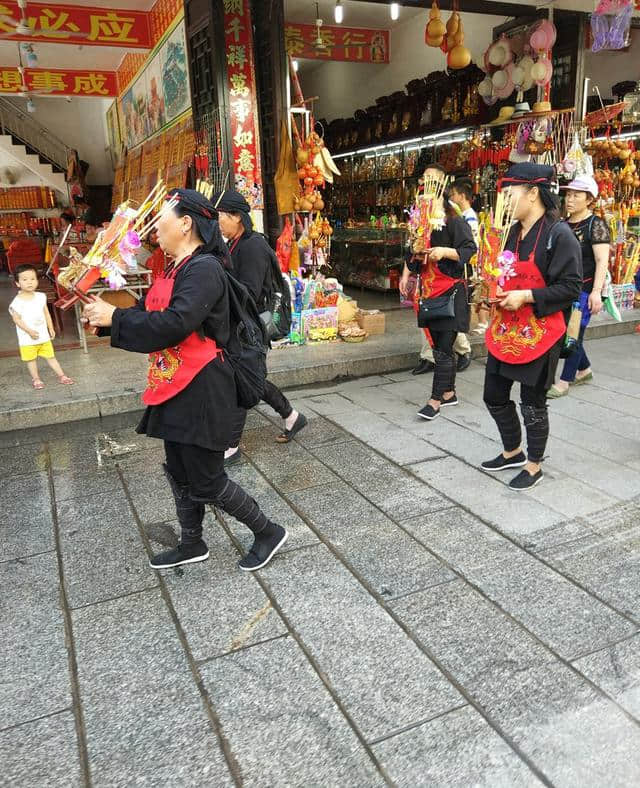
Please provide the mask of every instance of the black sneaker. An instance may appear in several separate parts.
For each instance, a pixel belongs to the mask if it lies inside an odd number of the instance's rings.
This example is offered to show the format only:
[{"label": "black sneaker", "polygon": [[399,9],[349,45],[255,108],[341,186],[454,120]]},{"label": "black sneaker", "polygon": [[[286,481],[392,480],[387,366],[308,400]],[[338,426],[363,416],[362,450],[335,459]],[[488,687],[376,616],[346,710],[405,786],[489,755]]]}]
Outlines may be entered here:
[{"label": "black sneaker", "polygon": [[487,471],[496,472],[524,466],[526,464],[527,460],[523,452],[520,452],[519,454],[507,459],[501,454],[493,460],[485,461],[481,463],[481,468]]},{"label": "black sneaker", "polygon": [[435,369],[435,365],[431,360],[421,359],[416,367],[412,371],[412,375],[419,375],[431,372]]},{"label": "black sneaker", "polygon": [[527,470],[522,470],[509,484],[509,488],[515,491],[527,491],[533,488],[542,480],[543,476],[542,470],[539,470],[536,474],[532,475]]},{"label": "black sneaker", "polygon": [[155,556],[149,561],[149,565],[155,570],[170,568],[182,565],[204,561],[209,558],[209,553],[208,548],[205,542],[201,540],[199,542],[187,545],[180,543],[177,547],[159,554]]},{"label": "black sneaker", "polygon": [[433,420],[440,415],[440,409],[436,410],[429,404],[428,404],[420,410],[417,415],[421,418],[427,420]]},{"label": "black sneaker", "polygon": [[458,400],[457,395],[454,394],[452,397],[446,400],[445,399],[441,400],[441,407],[450,406],[455,406],[459,404]]},{"label": "black sneaker", "polygon": [[284,544],[288,537],[288,533],[285,528],[274,523],[269,523],[263,531],[256,535],[254,542],[249,552],[238,564],[239,568],[244,571],[255,571],[264,567],[269,563],[276,553]]},{"label": "black sneaker", "polygon": [[471,358],[470,354],[458,354],[457,365],[457,372],[462,372],[468,368],[471,363]]}]

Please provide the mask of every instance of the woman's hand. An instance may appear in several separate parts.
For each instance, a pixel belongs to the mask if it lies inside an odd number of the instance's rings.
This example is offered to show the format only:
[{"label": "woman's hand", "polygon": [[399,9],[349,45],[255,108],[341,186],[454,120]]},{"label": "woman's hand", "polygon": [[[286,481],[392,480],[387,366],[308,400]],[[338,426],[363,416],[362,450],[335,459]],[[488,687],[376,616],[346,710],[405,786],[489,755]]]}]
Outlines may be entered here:
[{"label": "woman's hand", "polygon": [[588,306],[590,311],[592,315],[598,315],[602,310],[603,306],[602,299],[600,293],[594,291],[589,295],[588,302]]},{"label": "woman's hand", "polygon": [[505,293],[501,292],[497,295],[501,296],[499,303],[500,307],[508,311],[516,311],[529,302],[530,298],[530,291],[524,290],[515,290]]},{"label": "woman's hand", "polygon": [[82,320],[95,327],[110,327],[112,324],[112,317],[116,307],[96,297],[94,301],[84,306]]},{"label": "woman's hand", "polygon": [[432,247],[427,252],[429,260],[436,262],[438,262],[445,258],[448,250],[444,247]]},{"label": "woman's hand", "polygon": [[403,273],[403,274],[399,282],[399,290],[402,297],[405,298],[407,297],[408,293],[409,273]]}]

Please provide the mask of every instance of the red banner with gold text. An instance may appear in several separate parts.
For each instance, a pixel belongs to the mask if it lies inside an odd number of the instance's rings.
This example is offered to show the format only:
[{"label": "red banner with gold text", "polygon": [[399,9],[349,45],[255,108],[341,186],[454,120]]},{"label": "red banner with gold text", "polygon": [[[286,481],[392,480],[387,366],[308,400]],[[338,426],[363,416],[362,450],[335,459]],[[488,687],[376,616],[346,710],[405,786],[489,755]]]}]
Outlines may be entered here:
[{"label": "red banner with gold text", "polygon": [[26,20],[33,33],[25,35],[16,32],[16,27],[3,18],[8,18],[17,23],[21,20],[22,12],[16,2],[4,2],[0,0],[0,32],[4,40],[27,41],[33,43],[74,43],[86,45],[149,49],[152,44],[148,13],[124,9],[96,8],[78,5],[70,6],[56,3],[46,4],[29,2],[26,11]]},{"label": "red banner with gold text", "polygon": [[[26,68],[24,72],[24,81],[28,90],[35,93],[42,92],[48,95],[91,96],[101,97],[118,96],[116,72],[109,71],[45,69],[32,69]],[[22,77],[17,68],[10,66],[4,67],[0,66],[0,94],[22,93]]]},{"label": "red banner with gold text", "polygon": [[371,29],[324,25],[320,29],[320,34],[324,47],[320,48],[316,46],[318,34],[316,25],[290,23],[285,23],[285,45],[288,54],[295,58],[307,58],[321,60],[386,64],[390,62],[390,39],[388,30]]},{"label": "red banner with gold text", "polygon": [[226,55],[232,143],[233,165],[235,176],[235,187],[247,200],[253,210],[263,210],[262,183],[258,131],[256,89],[251,18],[248,0],[224,0],[225,51]]}]

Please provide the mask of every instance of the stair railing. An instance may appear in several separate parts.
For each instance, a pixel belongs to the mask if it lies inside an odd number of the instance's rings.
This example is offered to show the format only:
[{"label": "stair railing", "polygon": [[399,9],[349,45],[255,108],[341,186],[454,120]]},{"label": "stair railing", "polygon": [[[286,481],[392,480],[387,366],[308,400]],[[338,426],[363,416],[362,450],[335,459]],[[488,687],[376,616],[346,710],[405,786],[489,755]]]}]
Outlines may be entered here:
[{"label": "stair railing", "polygon": [[67,167],[69,148],[60,140],[31,116],[8,99],[0,96],[0,128],[3,134],[9,134],[33,150],[49,162],[65,171]]}]

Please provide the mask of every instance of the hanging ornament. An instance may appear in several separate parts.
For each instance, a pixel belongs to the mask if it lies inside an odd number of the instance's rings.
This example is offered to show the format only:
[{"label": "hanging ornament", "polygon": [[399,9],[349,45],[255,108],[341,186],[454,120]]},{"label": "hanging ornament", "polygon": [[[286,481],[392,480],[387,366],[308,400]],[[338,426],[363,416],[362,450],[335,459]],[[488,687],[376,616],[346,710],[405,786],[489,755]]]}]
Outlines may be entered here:
[{"label": "hanging ornament", "polygon": [[428,46],[437,48],[441,47],[446,32],[446,28],[440,16],[440,10],[436,0],[434,0],[429,14],[429,19],[425,31],[425,41]]},{"label": "hanging ornament", "polygon": [[464,32],[460,21],[457,33],[454,36],[454,46],[449,52],[447,59],[447,66],[453,70],[457,70],[465,68],[471,63],[471,52],[463,45],[464,41]]}]

